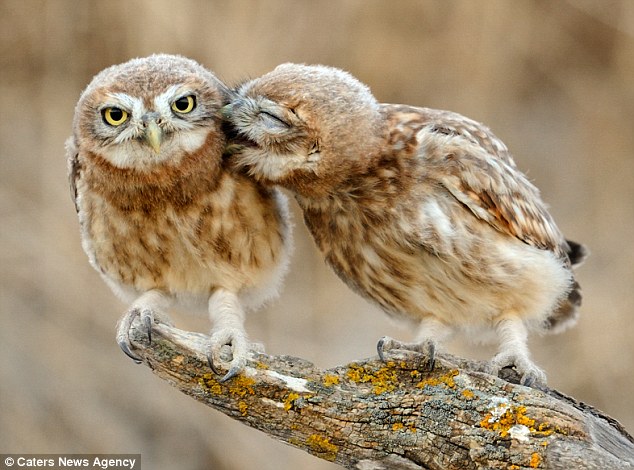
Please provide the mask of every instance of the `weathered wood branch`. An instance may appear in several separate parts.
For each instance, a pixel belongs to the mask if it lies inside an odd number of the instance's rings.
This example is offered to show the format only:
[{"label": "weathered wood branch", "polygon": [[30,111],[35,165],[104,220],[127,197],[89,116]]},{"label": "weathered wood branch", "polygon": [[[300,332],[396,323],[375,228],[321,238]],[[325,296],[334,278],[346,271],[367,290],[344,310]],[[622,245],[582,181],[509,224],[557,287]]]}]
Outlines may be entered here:
[{"label": "weathered wood branch", "polygon": [[136,351],[156,374],[193,398],[271,436],[319,457],[348,468],[367,469],[525,469],[529,468],[606,470],[634,468],[634,440],[615,420],[554,390],[527,388],[481,372],[483,364],[445,355],[438,357],[434,372],[419,370],[420,354],[399,351],[392,362],[384,363],[373,357],[328,370],[321,370],[305,360],[292,357],[254,354],[244,373],[224,384],[209,368],[205,356],[206,336],[161,325],[153,327],[153,340],[151,345],[137,322],[130,331]]}]

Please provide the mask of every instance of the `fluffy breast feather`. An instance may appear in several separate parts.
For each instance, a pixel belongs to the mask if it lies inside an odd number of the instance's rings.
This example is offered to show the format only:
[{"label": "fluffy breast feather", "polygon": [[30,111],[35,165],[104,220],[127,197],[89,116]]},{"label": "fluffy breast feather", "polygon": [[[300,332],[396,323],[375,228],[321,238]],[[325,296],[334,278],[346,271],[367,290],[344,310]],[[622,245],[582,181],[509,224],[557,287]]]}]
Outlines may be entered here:
[{"label": "fluffy breast feather", "polygon": [[285,201],[276,191],[260,187],[243,177],[224,170],[213,162],[220,160],[201,151],[186,155],[177,167],[163,165],[150,172],[138,172],[116,168],[97,155],[80,152],[71,165],[83,235],[84,248],[94,266],[123,297],[156,288],[176,296],[183,293],[209,295],[214,289],[222,287],[234,292],[249,291],[254,304],[272,296],[286,268],[290,238]]}]

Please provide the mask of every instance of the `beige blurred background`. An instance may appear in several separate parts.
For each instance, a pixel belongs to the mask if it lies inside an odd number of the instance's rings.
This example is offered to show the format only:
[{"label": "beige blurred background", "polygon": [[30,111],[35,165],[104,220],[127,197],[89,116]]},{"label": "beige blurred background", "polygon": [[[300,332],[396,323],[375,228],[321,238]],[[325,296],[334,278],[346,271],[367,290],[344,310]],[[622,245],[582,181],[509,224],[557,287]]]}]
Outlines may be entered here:
[{"label": "beige blurred background", "polygon": [[[371,86],[379,100],[450,109],[486,123],[511,147],[520,166],[539,187],[566,236],[588,244],[593,254],[577,273],[585,294],[580,325],[562,336],[531,339],[532,354],[548,373],[550,385],[606,412],[634,431],[634,305],[634,154],[634,2],[627,0],[516,1],[316,0],[307,1],[105,0],[0,0],[0,452],[142,453],[143,469],[332,469],[336,467],[273,440],[191,400],[124,356],[114,341],[114,324],[125,309],[91,268],[80,246],[77,221],[67,186],[64,141],[69,134],[74,106],[85,84],[103,67],[156,52],[180,53],[198,60],[230,83],[262,74],[284,61],[328,64],[346,69]],[[410,333],[390,323],[379,311],[351,293],[324,266],[295,211],[296,250],[291,274],[280,299],[248,319],[250,337],[264,342],[269,353],[297,355],[327,368],[372,355],[377,338],[386,333],[408,340]],[[177,326],[206,332],[208,320],[175,314]],[[492,350],[453,343],[451,351],[485,359]]]}]

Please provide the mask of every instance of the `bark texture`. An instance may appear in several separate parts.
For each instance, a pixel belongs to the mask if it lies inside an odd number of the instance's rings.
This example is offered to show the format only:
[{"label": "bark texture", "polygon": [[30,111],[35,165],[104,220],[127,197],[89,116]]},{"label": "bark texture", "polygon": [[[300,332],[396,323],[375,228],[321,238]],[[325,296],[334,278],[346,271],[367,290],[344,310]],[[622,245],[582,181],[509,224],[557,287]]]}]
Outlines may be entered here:
[{"label": "bark texture", "polygon": [[482,372],[483,364],[447,355],[439,356],[432,372],[421,367],[422,357],[414,352],[397,352],[387,364],[374,357],[327,370],[321,370],[303,359],[254,353],[244,373],[224,384],[208,366],[205,353],[207,337],[201,334],[186,332],[164,325],[154,325],[151,345],[137,320],[130,332],[136,351],[156,374],[193,398],[275,438],[347,468],[365,469],[520,469],[537,468],[560,469],[634,469],[634,440],[617,421],[588,406],[554,390],[527,388],[512,382],[518,379],[510,369],[504,380]]}]

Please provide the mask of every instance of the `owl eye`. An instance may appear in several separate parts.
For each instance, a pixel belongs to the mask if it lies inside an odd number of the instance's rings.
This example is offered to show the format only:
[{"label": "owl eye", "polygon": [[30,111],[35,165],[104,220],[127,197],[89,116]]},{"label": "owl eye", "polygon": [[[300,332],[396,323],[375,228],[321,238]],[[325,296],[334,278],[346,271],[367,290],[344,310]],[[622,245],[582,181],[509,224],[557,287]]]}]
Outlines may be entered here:
[{"label": "owl eye", "polygon": [[190,113],[194,109],[196,105],[196,100],[194,95],[188,95],[177,99],[172,103],[171,108],[173,111],[182,114]]},{"label": "owl eye", "polygon": [[108,125],[115,126],[119,126],[126,122],[128,118],[128,112],[122,109],[115,107],[109,107],[102,110],[102,115],[103,119]]},{"label": "owl eye", "polygon": [[284,120],[280,117],[276,115],[266,111],[260,111],[260,116],[265,122],[265,123],[271,127],[283,128],[287,128],[291,127],[289,123]]}]

